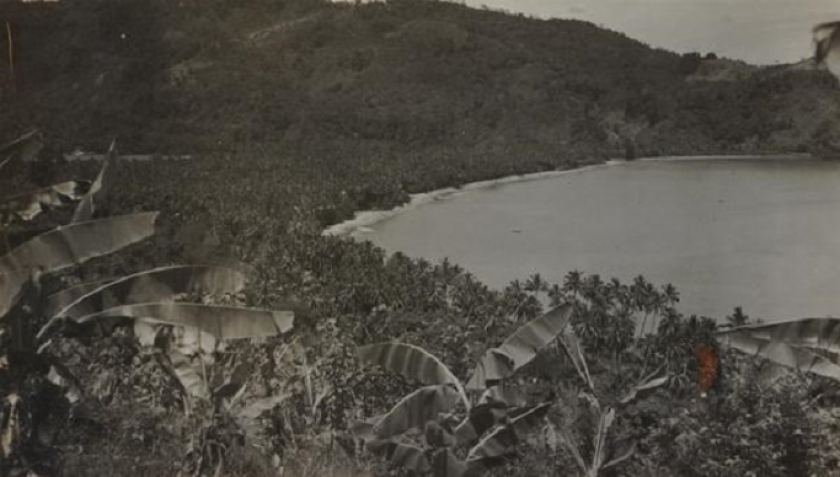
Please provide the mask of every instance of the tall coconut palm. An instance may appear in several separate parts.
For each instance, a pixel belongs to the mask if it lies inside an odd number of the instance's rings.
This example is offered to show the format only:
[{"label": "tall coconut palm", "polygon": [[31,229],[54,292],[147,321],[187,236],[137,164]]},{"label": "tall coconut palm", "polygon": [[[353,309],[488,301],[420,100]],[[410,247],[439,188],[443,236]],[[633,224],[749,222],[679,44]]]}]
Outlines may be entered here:
[{"label": "tall coconut palm", "polygon": [[582,285],[582,272],[578,270],[574,270],[569,272],[568,272],[564,278],[563,291],[564,291],[573,295],[573,297],[581,293]]},{"label": "tall coconut palm", "polygon": [[538,272],[529,277],[526,281],[524,285],[524,290],[533,293],[536,297],[540,293],[548,291],[548,285]]},{"label": "tall coconut palm", "polygon": [[673,306],[677,304],[680,300],[679,293],[676,289],[672,284],[668,283],[663,288],[663,293],[666,300],[669,306]]}]

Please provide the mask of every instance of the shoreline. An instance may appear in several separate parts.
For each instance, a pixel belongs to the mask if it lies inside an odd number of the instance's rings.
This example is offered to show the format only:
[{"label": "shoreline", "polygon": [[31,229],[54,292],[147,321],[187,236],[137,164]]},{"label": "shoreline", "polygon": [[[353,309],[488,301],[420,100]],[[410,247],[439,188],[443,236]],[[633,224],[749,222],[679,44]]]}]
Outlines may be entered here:
[{"label": "shoreline", "polygon": [[414,209],[423,205],[448,198],[469,191],[494,187],[500,185],[561,177],[566,175],[587,172],[598,169],[623,165],[636,162],[708,161],[743,160],[748,159],[771,160],[804,160],[813,158],[812,154],[802,153],[792,153],[788,154],[770,154],[762,155],[752,154],[730,155],[700,155],[644,157],[629,161],[621,159],[613,159],[600,163],[570,169],[546,171],[519,175],[506,176],[496,179],[467,183],[457,188],[453,187],[433,190],[428,192],[412,194],[408,203],[386,210],[368,210],[356,212],[353,218],[333,225],[322,231],[322,236],[354,237],[370,231],[370,227],[378,223]]},{"label": "shoreline", "polygon": [[663,162],[686,161],[716,161],[739,160],[807,160],[814,159],[813,155],[809,153],[791,153],[781,154],[768,154],[714,155],[697,155],[675,156],[663,156],[645,157],[630,161],[621,161],[624,162]]}]

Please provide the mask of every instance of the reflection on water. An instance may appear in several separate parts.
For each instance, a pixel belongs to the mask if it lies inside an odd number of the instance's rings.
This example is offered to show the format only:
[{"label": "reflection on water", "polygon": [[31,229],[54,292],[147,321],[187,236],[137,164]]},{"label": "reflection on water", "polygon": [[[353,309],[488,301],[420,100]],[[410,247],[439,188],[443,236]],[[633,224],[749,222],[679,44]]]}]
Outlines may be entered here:
[{"label": "reflection on water", "polygon": [[513,279],[540,272],[549,282],[559,282],[572,269],[628,280],[641,273],[655,284],[673,283],[681,292],[681,312],[723,317],[741,304],[747,314],[771,320],[784,317],[840,315],[840,163],[827,161],[754,159],[726,161],[636,162],[538,181],[508,184],[492,189],[474,190],[423,206],[375,225],[364,237],[387,249],[434,260],[449,257],[492,286],[501,287]]}]

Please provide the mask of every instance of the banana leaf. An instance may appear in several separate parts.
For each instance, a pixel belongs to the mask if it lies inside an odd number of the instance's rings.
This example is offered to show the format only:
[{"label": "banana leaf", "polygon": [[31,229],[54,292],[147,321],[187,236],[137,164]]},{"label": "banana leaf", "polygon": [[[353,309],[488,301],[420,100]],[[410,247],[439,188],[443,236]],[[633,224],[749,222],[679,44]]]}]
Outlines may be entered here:
[{"label": "banana leaf", "polygon": [[0,205],[0,225],[8,226],[16,219],[26,222],[31,221],[41,213],[52,208],[56,208],[68,205],[83,198],[92,184],[87,181],[67,181],[7,198]]},{"label": "banana leaf", "polygon": [[126,215],[62,226],[40,235],[15,248],[0,258],[0,317],[4,316],[14,303],[20,288],[35,273],[49,273],[82,263],[93,258],[109,254],[146,238],[153,234],[157,212]]},{"label": "banana leaf", "polygon": [[186,394],[193,397],[201,399],[207,399],[210,395],[206,380],[200,370],[200,358],[191,358],[171,349],[168,354],[170,373],[175,376]]},{"label": "banana leaf", "polygon": [[113,140],[109,148],[100,170],[96,178],[85,195],[81,199],[74,212],[72,223],[91,220],[95,211],[93,199],[94,195],[99,192],[102,188],[105,174],[111,161],[115,160],[116,156],[116,140]]},{"label": "banana leaf", "polygon": [[68,302],[53,316],[75,318],[102,311],[102,295],[107,293],[122,305],[171,301],[179,294],[203,294],[218,295],[239,293],[245,286],[245,277],[243,273],[229,268],[210,266],[168,266],[145,271],[104,283],[97,282],[100,286],[91,290],[84,286],[71,288],[58,297],[55,301]]},{"label": "banana leaf", "polygon": [[457,442],[461,444],[476,442],[482,435],[508,418],[509,414],[509,410],[506,404],[498,402],[490,402],[476,405],[470,411],[464,420],[455,428],[454,433]]},{"label": "banana leaf", "polygon": [[379,365],[390,371],[401,375],[407,378],[416,380],[427,385],[438,385],[451,384],[455,385],[465,404],[469,409],[469,401],[458,378],[437,358],[425,350],[417,346],[399,343],[380,343],[360,347],[357,352],[360,359],[366,362]]},{"label": "banana leaf", "polygon": [[411,393],[394,406],[388,413],[383,416],[374,429],[377,438],[385,439],[399,435],[410,429],[423,426],[429,421],[437,419],[439,414],[449,412],[459,399],[459,395],[456,389],[450,385],[431,385],[419,389]]},{"label": "banana leaf", "polygon": [[[790,341],[777,339],[768,340],[763,338],[769,335],[763,331],[754,335],[751,329],[742,329],[736,328],[719,335],[721,343],[750,355],[758,356],[780,365],[803,372],[808,372],[840,381],[840,367],[828,359],[804,347],[793,346]],[[795,339],[791,342],[806,342]]]},{"label": "banana leaf", "polygon": [[514,446],[523,440],[539,427],[551,406],[548,402],[534,407],[513,419],[506,425],[498,428],[483,439],[469,451],[467,458],[467,465],[475,465],[483,460],[501,457],[512,451]]},{"label": "banana leaf", "polygon": [[667,373],[667,367],[664,365],[644,378],[636,385],[627,392],[620,400],[620,404],[626,405],[664,385],[669,381],[669,377]]},{"label": "banana leaf", "polygon": [[147,323],[156,324],[193,327],[203,332],[208,333],[221,341],[239,339],[268,337],[288,332],[293,328],[294,313],[283,311],[276,311],[239,307],[220,306],[185,303],[164,302],[127,305],[118,306],[78,318],[78,323],[85,323],[104,318],[127,317]]},{"label": "banana leaf", "polygon": [[366,448],[375,454],[380,455],[387,459],[390,465],[394,467],[401,468],[419,475],[423,475],[431,471],[431,466],[429,460],[422,449],[411,445],[390,441],[373,441],[367,443]]},{"label": "banana leaf", "polygon": [[569,323],[571,317],[572,309],[571,305],[563,305],[553,309],[529,322],[521,327],[509,337],[497,348],[489,350],[484,356],[467,385],[467,389],[474,390],[480,390],[485,389],[499,380],[509,376],[534,359],[539,351],[559,336]]},{"label": "banana leaf", "polygon": [[804,318],[737,327],[718,333],[718,337],[725,342],[741,336],[747,336],[763,341],[783,343],[792,346],[819,349],[835,353],[840,353],[840,318]]}]

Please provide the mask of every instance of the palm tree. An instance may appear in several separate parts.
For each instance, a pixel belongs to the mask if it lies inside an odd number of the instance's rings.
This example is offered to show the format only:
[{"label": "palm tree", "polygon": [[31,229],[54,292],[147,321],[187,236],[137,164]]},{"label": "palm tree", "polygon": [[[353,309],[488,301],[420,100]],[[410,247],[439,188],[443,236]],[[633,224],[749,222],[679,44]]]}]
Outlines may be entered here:
[{"label": "palm tree", "polygon": [[523,294],[524,289],[523,285],[519,279],[514,279],[516,280],[511,281],[507,287],[506,287],[505,291],[512,294],[516,296]]},{"label": "palm tree", "polygon": [[584,298],[590,302],[593,307],[596,307],[601,310],[605,310],[607,307],[607,300],[604,291],[604,283],[599,274],[591,274],[585,278],[582,285],[581,294]]},{"label": "palm tree", "polygon": [[538,295],[539,293],[548,291],[548,285],[543,279],[539,273],[535,273],[529,277],[526,281],[524,285],[524,290]]},{"label": "palm tree", "polygon": [[578,270],[574,270],[567,273],[564,279],[563,291],[570,293],[574,297],[580,293],[582,288],[582,272]]},{"label": "palm tree", "polygon": [[736,306],[732,315],[726,317],[726,326],[732,327],[736,327],[746,325],[750,321],[750,317],[743,313],[742,307],[738,306],[737,308]]},{"label": "palm tree", "polygon": [[644,334],[646,327],[647,321],[650,315],[654,310],[654,305],[656,301],[656,290],[641,274],[634,278],[633,283],[630,288],[630,291],[635,309],[645,313],[639,331],[640,335]]},{"label": "palm tree", "polygon": [[563,291],[558,284],[552,284],[547,293],[550,301],[550,306],[553,307],[559,306],[565,299]]},{"label": "palm tree", "polygon": [[418,260],[417,258],[416,264],[420,273],[424,273],[431,268],[431,263],[427,260],[423,258],[419,258]]},{"label": "palm tree", "polygon": [[676,289],[672,284],[668,283],[663,288],[663,293],[666,300],[670,306],[674,306],[675,304],[679,302],[680,298],[679,293]]}]

